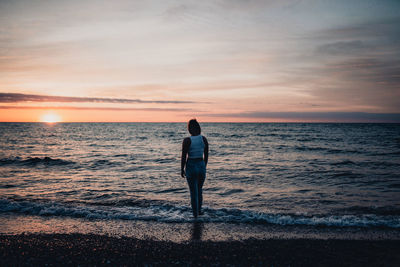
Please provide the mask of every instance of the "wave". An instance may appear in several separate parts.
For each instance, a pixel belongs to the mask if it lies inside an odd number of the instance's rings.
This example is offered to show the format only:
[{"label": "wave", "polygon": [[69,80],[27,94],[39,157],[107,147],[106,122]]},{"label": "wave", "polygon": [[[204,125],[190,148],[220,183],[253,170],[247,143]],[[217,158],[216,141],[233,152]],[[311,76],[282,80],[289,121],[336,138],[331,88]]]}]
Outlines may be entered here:
[{"label": "wave", "polygon": [[400,207],[394,206],[396,205],[386,206],[360,206],[357,205],[353,206],[341,209],[337,209],[337,211],[342,213],[361,214],[370,214],[381,215],[396,216],[400,216]]},{"label": "wave", "polygon": [[25,159],[23,159],[19,157],[16,157],[12,158],[4,158],[0,159],[0,165],[24,165],[28,166],[45,165],[53,165],[51,166],[75,164],[75,162],[61,159],[56,159],[49,157],[42,157],[44,158],[38,157],[29,157]]},{"label": "wave", "polygon": [[385,156],[400,155],[400,151],[388,151],[386,152],[380,152],[382,153],[375,152],[368,154],[371,156]]},{"label": "wave", "polygon": [[89,167],[89,168],[94,169],[102,168],[106,168],[123,165],[123,162],[113,161],[112,161],[105,159],[100,159],[98,160],[92,161]]},{"label": "wave", "polygon": [[329,154],[361,154],[366,152],[356,150],[342,149],[335,148],[331,147],[309,146],[294,146],[291,148],[298,151],[317,152],[321,152]]},{"label": "wave", "polygon": [[[156,204],[150,204],[145,207],[142,205],[136,206],[134,202],[127,206],[117,206],[107,205],[97,206],[93,205],[89,206],[77,203],[73,205],[65,203],[52,202],[32,201],[25,200],[19,201],[8,199],[0,199],[0,213],[16,213],[43,216],[61,216],[77,218],[98,219],[134,220],[155,221],[171,223],[183,223],[193,221],[190,208],[186,206],[163,204],[159,202]],[[312,216],[292,214],[267,213],[236,209],[215,209],[205,207],[204,212],[205,214],[198,219],[199,221],[208,222],[267,224],[290,225],[342,227],[375,227],[400,228],[400,216],[390,215],[363,214],[339,215],[312,215]]]},{"label": "wave", "polygon": [[332,165],[354,165],[355,163],[353,161],[349,160],[342,160],[344,161],[334,162],[330,164]]},{"label": "wave", "polygon": [[6,185],[0,185],[0,188],[12,188],[16,187],[16,185],[8,184],[4,184]]},{"label": "wave", "polygon": [[227,191],[226,191],[222,193],[219,193],[219,195],[224,196],[228,196],[233,194],[245,192],[244,190],[240,189],[232,189]]},{"label": "wave", "polygon": [[123,162],[117,161],[111,161],[106,159],[102,159],[85,162],[81,162],[78,164],[77,162],[56,158],[50,158],[52,157],[36,157],[20,158],[22,157],[4,158],[0,159],[0,166],[10,165],[25,166],[29,167],[46,166],[57,166],[76,165],[75,167],[85,167],[92,169],[106,168],[123,165]]},{"label": "wave", "polygon": [[295,146],[294,149],[300,151],[323,151],[328,153],[329,154],[346,153],[351,152],[349,151],[342,150],[340,149],[336,149],[328,147],[318,147],[300,146]]}]

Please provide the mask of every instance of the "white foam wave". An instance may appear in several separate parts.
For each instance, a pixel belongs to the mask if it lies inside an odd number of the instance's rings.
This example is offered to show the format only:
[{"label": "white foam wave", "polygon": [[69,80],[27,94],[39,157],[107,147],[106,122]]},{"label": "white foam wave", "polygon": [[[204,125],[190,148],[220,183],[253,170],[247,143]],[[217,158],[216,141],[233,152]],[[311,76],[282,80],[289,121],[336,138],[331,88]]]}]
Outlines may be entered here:
[{"label": "white foam wave", "polygon": [[[149,221],[170,222],[181,223],[193,221],[190,208],[183,206],[161,205],[152,205],[148,207],[130,207],[69,205],[55,202],[17,201],[6,199],[0,199],[0,213],[22,213],[31,215],[46,216],[63,216],[79,218],[98,219],[144,220]],[[377,227],[400,228],[400,216],[388,215],[363,214],[353,215],[318,215],[310,216],[290,214],[283,214],[267,213],[235,209],[220,209],[204,208],[205,214],[199,218],[200,221],[207,222],[246,223],[274,224],[285,225],[327,226],[338,227]]]}]

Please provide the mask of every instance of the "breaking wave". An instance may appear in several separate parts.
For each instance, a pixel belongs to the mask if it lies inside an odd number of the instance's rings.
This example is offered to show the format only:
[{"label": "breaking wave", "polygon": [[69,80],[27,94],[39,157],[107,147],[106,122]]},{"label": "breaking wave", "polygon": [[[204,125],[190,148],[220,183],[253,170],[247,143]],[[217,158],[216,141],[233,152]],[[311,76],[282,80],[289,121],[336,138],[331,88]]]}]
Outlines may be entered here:
[{"label": "breaking wave", "polygon": [[38,157],[29,157],[25,159],[23,159],[19,157],[16,157],[12,158],[4,158],[0,159],[0,165],[17,165],[34,166],[42,164],[43,165],[61,166],[65,165],[74,164],[74,162],[61,159],[56,159],[49,157],[42,157],[44,158]]},{"label": "breaking wave", "polygon": [[[124,220],[135,220],[154,221],[174,223],[183,223],[193,221],[190,207],[175,205],[158,203],[145,206],[141,205],[132,205],[127,206],[93,205],[89,206],[85,205],[64,203],[22,200],[0,199],[0,213],[16,213],[43,216],[63,216],[76,218],[99,219]],[[205,207],[203,215],[198,220],[205,222],[241,223],[264,224],[293,225],[316,226],[345,227],[377,227],[400,228],[400,216],[394,215],[361,214],[353,215],[314,215],[310,216],[306,215],[266,213],[247,210],[233,209],[216,209]]]}]

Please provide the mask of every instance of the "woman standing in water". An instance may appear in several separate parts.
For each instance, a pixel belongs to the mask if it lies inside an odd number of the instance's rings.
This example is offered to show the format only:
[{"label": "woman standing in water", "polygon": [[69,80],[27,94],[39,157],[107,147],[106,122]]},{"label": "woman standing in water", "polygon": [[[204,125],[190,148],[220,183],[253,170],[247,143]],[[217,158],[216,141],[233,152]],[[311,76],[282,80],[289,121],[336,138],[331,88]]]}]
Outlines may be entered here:
[{"label": "woman standing in water", "polygon": [[184,139],[182,145],[181,168],[181,177],[186,177],[190,190],[191,204],[194,218],[203,214],[201,210],[202,202],[202,189],[206,176],[206,168],[208,161],[208,154],[209,148],[207,139],[201,135],[201,128],[196,119],[193,119],[188,122],[188,130],[191,136]]}]

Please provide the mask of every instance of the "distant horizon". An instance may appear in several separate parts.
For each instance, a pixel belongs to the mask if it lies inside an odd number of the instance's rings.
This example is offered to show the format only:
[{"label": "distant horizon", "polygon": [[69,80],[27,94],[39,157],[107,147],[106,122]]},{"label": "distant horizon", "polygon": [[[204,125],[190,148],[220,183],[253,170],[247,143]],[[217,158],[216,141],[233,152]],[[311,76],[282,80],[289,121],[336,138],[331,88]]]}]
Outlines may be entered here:
[{"label": "distant horizon", "polygon": [[[400,124],[400,122],[382,121],[367,121],[369,122],[363,121],[200,121],[199,124],[206,123],[214,123],[223,124],[229,123],[236,124],[234,123],[241,124],[268,124],[291,123],[295,124],[299,123],[308,124],[318,124],[318,123],[322,124],[326,123],[327,124]],[[51,123],[47,122],[35,121],[0,121],[0,123],[28,123],[43,124],[54,125],[58,124],[81,123],[137,123],[187,123],[187,121],[77,121],[57,122]]]}]

